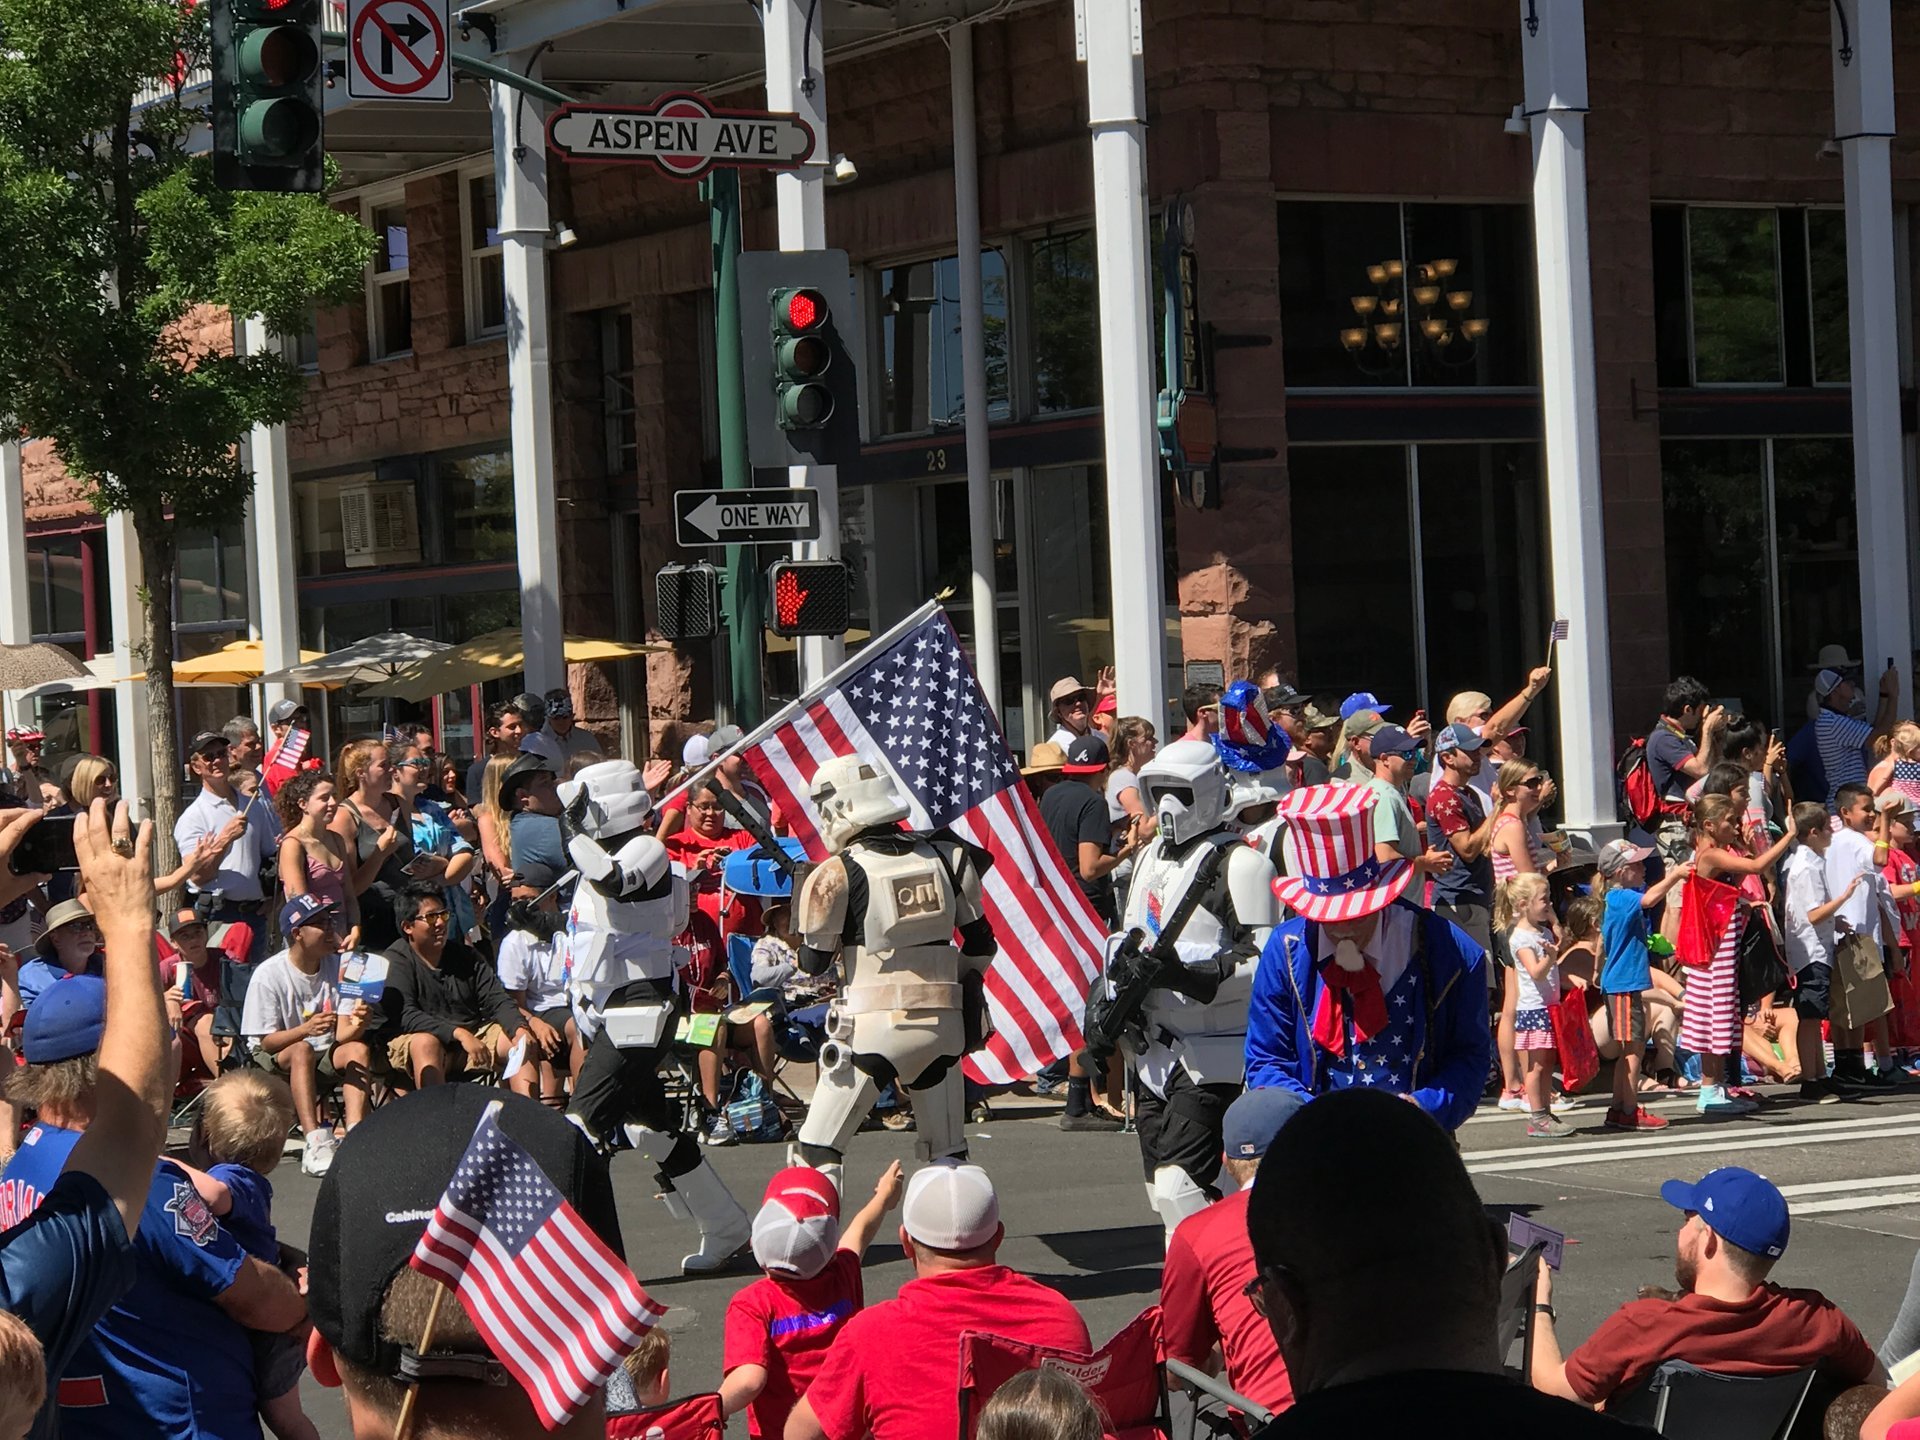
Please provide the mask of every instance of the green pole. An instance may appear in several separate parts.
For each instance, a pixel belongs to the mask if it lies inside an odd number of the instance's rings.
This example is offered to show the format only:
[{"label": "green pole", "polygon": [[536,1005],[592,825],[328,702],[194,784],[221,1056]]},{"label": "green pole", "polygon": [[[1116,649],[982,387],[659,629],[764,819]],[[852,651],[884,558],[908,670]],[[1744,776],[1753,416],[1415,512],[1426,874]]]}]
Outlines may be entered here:
[{"label": "green pole", "polygon": [[[723,168],[712,171],[703,184],[709,201],[714,293],[716,384],[723,489],[751,489],[752,473],[748,455],[737,267],[741,245],[741,202],[738,170]],[[763,716],[761,654],[764,623],[756,552],[751,546],[729,545],[726,550],[723,608],[728,636],[733,705],[737,723],[750,730]]]}]

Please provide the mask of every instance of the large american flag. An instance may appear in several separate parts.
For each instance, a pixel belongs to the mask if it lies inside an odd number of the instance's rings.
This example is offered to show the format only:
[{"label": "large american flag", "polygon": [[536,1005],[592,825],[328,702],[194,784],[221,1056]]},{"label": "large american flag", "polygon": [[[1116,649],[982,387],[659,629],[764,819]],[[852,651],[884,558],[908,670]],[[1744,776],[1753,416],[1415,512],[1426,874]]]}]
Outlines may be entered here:
[{"label": "large american flag", "polygon": [[543,1425],[550,1431],[567,1422],[598,1392],[665,1310],[647,1295],[623,1262],[595,1235],[528,1154],[499,1128],[497,1101],[487,1108],[409,1263],[452,1289],[489,1348],[525,1388]]},{"label": "large american flag", "polygon": [[913,829],[947,829],[988,851],[995,859],[984,880],[986,909],[1001,948],[985,978],[995,1034],[965,1061],[966,1072],[981,1083],[1008,1084],[1082,1048],[1081,1024],[1088,988],[1100,971],[1105,928],[1067,871],[1050,838],[945,612],[931,604],[870,645],[826,682],[759,728],[738,750],[814,860],[827,854],[807,791],[815,770],[830,757],[855,754],[884,763],[910,805]]}]

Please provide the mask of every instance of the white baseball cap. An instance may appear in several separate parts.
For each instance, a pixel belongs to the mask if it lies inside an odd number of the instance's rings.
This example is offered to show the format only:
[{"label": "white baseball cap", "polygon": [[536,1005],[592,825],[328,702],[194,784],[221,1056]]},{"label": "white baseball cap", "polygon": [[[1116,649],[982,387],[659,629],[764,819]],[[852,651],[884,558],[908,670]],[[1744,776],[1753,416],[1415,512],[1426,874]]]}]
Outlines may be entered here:
[{"label": "white baseball cap", "polygon": [[978,1165],[943,1162],[924,1167],[909,1181],[902,1208],[902,1225],[911,1239],[930,1248],[945,1251],[969,1251],[992,1242],[1000,1226],[997,1196],[988,1174]]},{"label": "white baseball cap", "polygon": [[806,1280],[818,1275],[831,1260],[840,1240],[839,1197],[831,1180],[821,1172],[807,1167],[790,1167],[777,1172],[769,1182],[764,1201],[753,1222],[750,1247],[757,1263],[765,1270]]}]

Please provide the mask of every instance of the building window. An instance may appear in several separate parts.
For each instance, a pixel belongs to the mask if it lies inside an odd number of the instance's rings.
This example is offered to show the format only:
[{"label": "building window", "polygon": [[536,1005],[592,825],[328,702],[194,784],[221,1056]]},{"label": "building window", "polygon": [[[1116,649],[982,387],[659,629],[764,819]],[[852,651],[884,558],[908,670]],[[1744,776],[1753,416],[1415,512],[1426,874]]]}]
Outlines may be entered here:
[{"label": "building window", "polygon": [[1020,331],[1033,387],[1033,412],[1045,414],[1100,407],[1102,400],[1098,321],[1098,284],[1093,231],[1085,230],[1033,239],[1027,249],[1027,301]]},{"label": "building window", "polygon": [[317,327],[317,311],[309,310],[305,323],[298,333],[279,337],[282,354],[286,361],[304,373],[317,373],[319,366],[319,349]]},{"label": "building window", "polygon": [[243,530],[237,523],[211,532],[184,532],[179,536],[175,578],[175,627],[244,628],[248,618],[247,570]]},{"label": "building window", "polygon": [[472,340],[503,333],[506,327],[503,260],[498,225],[496,178],[490,173],[467,178],[464,189],[463,210],[467,256],[467,335]]},{"label": "building window", "polygon": [[368,223],[375,233],[377,244],[369,286],[371,354],[377,360],[412,353],[409,230],[404,202],[397,199],[389,203],[372,203],[368,211]]},{"label": "building window", "polygon": [[1777,212],[1769,209],[1694,207],[1687,212],[1687,254],[1695,384],[1766,384],[1782,382],[1780,275]]},{"label": "building window", "polygon": [[[893,265],[879,272],[877,313],[880,330],[880,422],[870,427],[875,435],[915,434],[958,427],[964,422],[964,372],[957,255]],[[987,247],[981,254],[983,315],[989,418],[1002,421],[1010,417],[1007,352],[1009,306],[1006,263],[1001,251]]]},{"label": "building window", "polygon": [[637,473],[638,432],[637,427],[637,405],[634,390],[634,354],[631,316],[623,310],[610,310],[600,313],[598,337],[601,380],[600,405],[604,438],[606,469],[609,476],[629,476]]},{"label": "building window", "polygon": [[1530,219],[1526,206],[1390,202],[1282,201],[1279,207],[1279,283],[1283,320],[1283,356],[1288,389],[1528,387],[1537,384],[1534,268]]},{"label": "building window", "polygon": [[433,509],[443,518],[442,560],[455,563],[483,563],[510,560],[517,554],[512,461],[510,451],[498,451],[436,460],[435,468],[438,502]]},{"label": "building window", "polygon": [[1850,345],[1845,212],[1839,209],[1810,209],[1805,212],[1807,244],[1809,319],[1811,332],[1813,378],[1816,383],[1847,384],[1850,379]]},{"label": "building window", "polygon": [[25,554],[28,573],[29,623],[33,641],[81,647],[86,639],[86,604],[82,539],[76,535],[61,535],[29,540]]}]

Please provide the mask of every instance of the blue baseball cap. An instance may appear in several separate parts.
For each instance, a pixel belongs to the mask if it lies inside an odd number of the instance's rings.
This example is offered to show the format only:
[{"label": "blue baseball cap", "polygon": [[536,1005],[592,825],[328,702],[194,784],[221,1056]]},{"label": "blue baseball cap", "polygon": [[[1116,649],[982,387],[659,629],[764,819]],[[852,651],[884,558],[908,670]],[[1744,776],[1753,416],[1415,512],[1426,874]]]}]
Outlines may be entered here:
[{"label": "blue baseball cap", "polygon": [[298,929],[310,923],[317,917],[337,908],[333,901],[312,893],[292,897],[282,908],[279,918],[279,929],[282,936],[288,939]]},{"label": "blue baseball cap", "polygon": [[1305,1099],[1292,1091],[1276,1087],[1246,1090],[1228,1106],[1223,1119],[1223,1154],[1230,1159],[1256,1159],[1262,1157],[1287,1120],[1306,1104]]},{"label": "blue baseball cap", "polygon": [[1742,1167],[1724,1167],[1709,1172],[1694,1184],[1676,1179],[1663,1183],[1660,1196],[1675,1208],[1698,1215],[1713,1232],[1740,1249],[1769,1258],[1781,1257],[1790,1236],[1790,1217],[1786,1200],[1774,1183]]},{"label": "blue baseball cap", "polygon": [[69,975],[48,986],[29,1007],[22,1031],[22,1051],[28,1064],[48,1064],[94,1053],[98,1048],[104,1028],[106,1005],[106,984],[102,978],[88,975]]},{"label": "blue baseball cap", "polygon": [[1481,749],[1485,742],[1478,729],[1466,724],[1457,722],[1442,729],[1436,738],[1436,754],[1445,754],[1457,750],[1471,752]]},{"label": "blue baseball cap", "polygon": [[1392,707],[1381,701],[1371,692],[1362,692],[1352,693],[1342,701],[1339,710],[1342,721],[1349,719],[1356,713],[1362,710],[1371,710],[1384,715]]},{"label": "blue baseball cap", "polygon": [[1400,726],[1387,724],[1375,731],[1371,737],[1371,753],[1376,757],[1384,755],[1410,755],[1418,752],[1422,743]]}]

